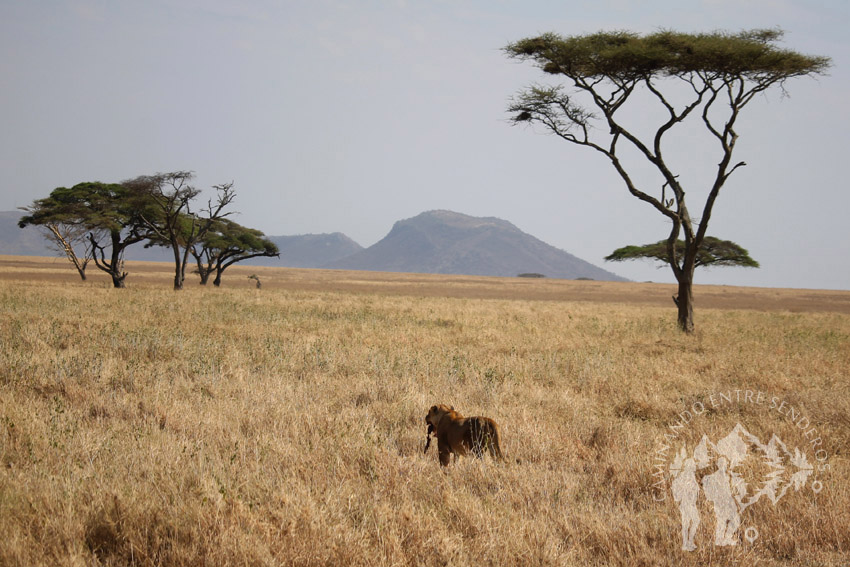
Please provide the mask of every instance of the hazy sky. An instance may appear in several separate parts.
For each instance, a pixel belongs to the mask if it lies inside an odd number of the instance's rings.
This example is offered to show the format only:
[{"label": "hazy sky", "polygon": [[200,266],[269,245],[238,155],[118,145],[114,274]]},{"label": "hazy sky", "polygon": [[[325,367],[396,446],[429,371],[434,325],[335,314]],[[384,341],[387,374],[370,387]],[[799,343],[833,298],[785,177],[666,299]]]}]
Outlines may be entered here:
[{"label": "hazy sky", "polygon": [[[544,76],[534,67],[507,59],[501,50],[507,43],[549,30],[568,35],[615,29],[702,31],[782,27],[787,48],[834,58],[829,77],[794,79],[787,84],[788,98],[776,90],[753,102],[741,118],[736,159],[749,163],[733,175],[719,196],[708,234],[737,241],[762,263],[762,269],[721,268],[697,273],[697,283],[850,289],[850,194],[847,190],[850,106],[850,3],[845,0],[765,0],[411,1],[0,0],[0,210],[13,210],[59,187],[92,180],[117,181],[154,172],[194,170],[198,188],[234,180],[240,223],[277,235],[342,231],[366,247],[383,237],[395,221],[433,208],[504,218],[529,234],[633,280],[673,281],[671,274],[644,262],[609,264],[601,259],[620,245],[649,243],[666,237],[668,225],[656,211],[628,195],[609,163],[597,154],[529,128],[510,126],[505,109],[512,95]],[[700,190],[719,157],[696,144],[690,152],[686,134],[677,157],[692,209],[701,210]]]}]

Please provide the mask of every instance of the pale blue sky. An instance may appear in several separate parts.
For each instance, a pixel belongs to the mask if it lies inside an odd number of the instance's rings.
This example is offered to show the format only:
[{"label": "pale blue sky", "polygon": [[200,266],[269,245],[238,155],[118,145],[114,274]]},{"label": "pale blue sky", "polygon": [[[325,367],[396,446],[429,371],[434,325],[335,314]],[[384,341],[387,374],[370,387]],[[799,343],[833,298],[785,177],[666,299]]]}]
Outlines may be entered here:
[{"label": "pale blue sky", "polygon": [[[634,280],[673,281],[668,270],[641,263],[607,264],[601,258],[623,244],[653,242],[667,236],[667,223],[653,210],[628,195],[608,163],[595,154],[530,129],[509,126],[505,109],[512,94],[543,76],[532,66],[508,60],[500,50],[508,42],[549,30],[568,35],[608,29],[706,31],[778,26],[786,30],[785,46],[800,51],[834,58],[830,77],[789,81],[787,99],[775,91],[752,103],[741,120],[736,160],[746,160],[721,193],[708,233],[737,241],[762,263],[761,270],[717,269],[697,274],[697,283],[850,289],[849,193],[845,174],[850,127],[850,75],[848,71],[850,2],[789,0],[617,1],[278,1],[158,0],[114,2],[106,0],[0,1],[0,210],[14,210],[60,186],[90,180],[117,181],[143,174],[181,169],[195,170],[199,188],[234,180],[240,222],[273,235],[342,231],[367,247],[386,234],[394,221],[432,209],[449,209],[477,216],[497,216],[558,247]],[[691,207],[695,207],[709,169],[719,159],[700,150],[681,152],[681,176],[692,183]]]}]

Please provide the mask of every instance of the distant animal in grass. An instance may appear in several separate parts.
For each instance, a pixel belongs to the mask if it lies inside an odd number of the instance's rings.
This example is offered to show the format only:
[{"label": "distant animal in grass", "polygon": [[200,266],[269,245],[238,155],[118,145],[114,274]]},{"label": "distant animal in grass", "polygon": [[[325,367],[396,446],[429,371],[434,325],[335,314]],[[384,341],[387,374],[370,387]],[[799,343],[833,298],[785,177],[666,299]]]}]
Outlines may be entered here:
[{"label": "distant animal in grass", "polygon": [[494,459],[503,460],[500,444],[500,435],[499,428],[495,421],[487,417],[477,416],[465,418],[451,406],[439,404],[431,407],[426,416],[427,432],[425,452],[429,449],[432,434],[437,438],[440,466],[449,466],[452,454],[456,458],[470,453],[475,456],[481,458],[486,450]]}]

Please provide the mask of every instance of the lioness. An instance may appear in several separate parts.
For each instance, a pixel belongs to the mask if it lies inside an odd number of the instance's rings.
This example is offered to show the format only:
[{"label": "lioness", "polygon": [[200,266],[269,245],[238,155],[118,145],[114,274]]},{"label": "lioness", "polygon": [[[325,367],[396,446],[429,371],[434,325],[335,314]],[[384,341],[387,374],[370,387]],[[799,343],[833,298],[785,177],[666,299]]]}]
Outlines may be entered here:
[{"label": "lioness", "polygon": [[500,436],[498,424],[490,418],[478,416],[465,418],[451,406],[441,404],[432,406],[425,417],[425,421],[428,426],[427,450],[432,432],[437,437],[440,466],[448,466],[451,455],[463,456],[470,452],[477,457],[482,457],[486,448],[492,457],[501,460],[503,459],[500,447]]}]

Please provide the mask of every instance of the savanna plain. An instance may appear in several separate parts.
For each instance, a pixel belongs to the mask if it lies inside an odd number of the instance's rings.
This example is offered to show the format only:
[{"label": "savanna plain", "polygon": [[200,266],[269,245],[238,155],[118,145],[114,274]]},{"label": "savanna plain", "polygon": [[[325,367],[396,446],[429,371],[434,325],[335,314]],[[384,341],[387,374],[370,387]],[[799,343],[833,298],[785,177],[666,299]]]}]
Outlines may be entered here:
[{"label": "savanna plain", "polygon": [[[188,280],[185,291],[171,291],[169,265],[129,263],[127,289],[115,290],[92,267],[87,283],[59,260],[0,257],[0,565],[630,565],[848,565],[850,558],[850,293],[696,286],[696,334],[678,333],[669,285],[292,270],[238,266],[227,270],[222,288],[201,287]],[[740,424],[764,442],[774,436],[805,454],[812,468],[804,486],[790,487],[776,503],[764,497],[743,511],[734,546],[716,546],[712,505],[701,497],[693,551],[682,551],[682,524],[665,466],[681,444],[692,450],[704,435],[715,441]],[[466,458],[441,471],[434,446],[425,454],[425,413],[433,403],[449,403],[465,415],[487,415],[501,424],[504,462]],[[257,274],[264,286],[257,290],[249,275]]]}]

